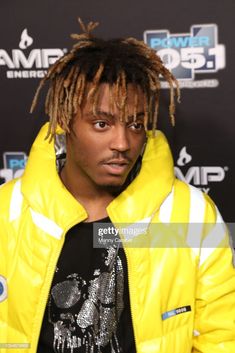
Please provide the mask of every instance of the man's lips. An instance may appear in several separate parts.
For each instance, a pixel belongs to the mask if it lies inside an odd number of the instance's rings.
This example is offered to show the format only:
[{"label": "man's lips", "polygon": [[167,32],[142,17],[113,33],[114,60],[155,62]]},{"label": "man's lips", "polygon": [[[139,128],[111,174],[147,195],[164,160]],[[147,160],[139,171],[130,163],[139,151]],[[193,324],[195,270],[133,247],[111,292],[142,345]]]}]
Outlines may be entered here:
[{"label": "man's lips", "polygon": [[107,161],[103,163],[103,165],[106,170],[109,174],[117,175],[121,175],[126,172],[127,169],[129,169],[130,161],[131,160],[123,159],[114,159]]}]

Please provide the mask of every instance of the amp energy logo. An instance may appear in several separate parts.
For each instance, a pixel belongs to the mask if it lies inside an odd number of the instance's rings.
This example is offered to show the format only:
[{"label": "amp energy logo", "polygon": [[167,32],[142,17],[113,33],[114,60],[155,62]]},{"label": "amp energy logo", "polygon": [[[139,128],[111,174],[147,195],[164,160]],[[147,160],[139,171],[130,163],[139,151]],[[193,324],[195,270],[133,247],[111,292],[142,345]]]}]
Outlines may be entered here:
[{"label": "amp energy logo", "polygon": [[181,150],[178,158],[176,162],[175,170],[175,174],[178,179],[182,180],[199,188],[204,192],[208,194],[211,188],[212,183],[217,182],[221,182],[225,179],[225,175],[228,170],[228,167],[216,166],[188,166],[189,163],[192,162],[192,157],[187,151],[185,145]]},{"label": "amp energy logo", "polygon": [[33,38],[28,35],[27,29],[24,29],[21,35],[21,39],[19,44],[19,48],[23,50],[27,48],[32,45],[33,41]]},{"label": "amp energy logo", "polygon": [[3,182],[6,182],[11,180],[14,178],[20,177],[23,173],[27,160],[27,155],[23,152],[5,152],[3,155],[3,169],[0,169],[0,178],[4,180]]},{"label": "amp energy logo", "polygon": [[2,49],[0,47],[0,73],[6,69],[6,77],[10,79],[17,78],[40,78],[44,77],[50,65],[54,64],[54,62],[66,53],[68,49],[52,48],[31,48],[34,42],[33,38],[28,32],[26,27],[22,32],[19,37],[19,41],[18,46],[20,48],[10,50]]},{"label": "amp energy logo", "polygon": [[179,81],[181,87],[195,88],[200,87],[217,87],[219,83],[217,79],[209,79],[197,81],[195,80],[196,76],[207,73],[212,74],[220,70],[225,68],[225,46],[221,44],[218,44],[218,28],[216,24],[202,24],[200,25],[192,25],[189,33],[181,33],[171,34],[169,30],[148,30],[144,32],[144,40],[150,47],[154,49],[161,58],[166,66]]}]

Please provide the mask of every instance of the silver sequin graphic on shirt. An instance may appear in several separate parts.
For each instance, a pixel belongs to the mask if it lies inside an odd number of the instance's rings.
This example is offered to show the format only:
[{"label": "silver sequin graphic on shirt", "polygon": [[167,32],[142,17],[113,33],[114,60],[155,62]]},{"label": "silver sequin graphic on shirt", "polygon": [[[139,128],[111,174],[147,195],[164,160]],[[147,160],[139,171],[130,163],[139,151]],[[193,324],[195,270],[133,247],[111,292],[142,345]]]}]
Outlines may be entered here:
[{"label": "silver sequin graphic on shirt", "polygon": [[[112,353],[121,353],[121,349],[116,334],[117,326],[119,319],[124,307],[123,299],[124,285],[123,265],[115,247],[110,247],[106,249],[106,255],[104,259],[105,271],[100,269],[95,269],[93,273],[93,277],[88,283],[76,274],[68,275],[65,281],[55,284],[52,289],[48,307],[49,313],[49,321],[54,325],[54,337],[53,348],[56,353],[62,353],[67,352],[74,353],[79,352],[81,347],[83,352],[90,353],[97,353],[102,352],[102,348],[109,344],[111,348]],[[58,314],[59,318],[52,315],[51,300],[58,309],[64,309],[62,313]],[[80,310],[75,314],[70,312],[69,309],[81,301],[82,304]]]}]

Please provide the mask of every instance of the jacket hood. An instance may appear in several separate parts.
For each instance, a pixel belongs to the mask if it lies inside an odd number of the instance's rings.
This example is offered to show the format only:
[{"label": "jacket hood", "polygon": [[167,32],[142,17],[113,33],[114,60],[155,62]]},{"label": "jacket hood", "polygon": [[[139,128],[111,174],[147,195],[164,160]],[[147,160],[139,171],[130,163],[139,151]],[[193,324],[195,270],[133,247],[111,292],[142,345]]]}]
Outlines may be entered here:
[{"label": "jacket hood", "polygon": [[[35,141],[32,146],[26,168],[22,178],[22,192],[27,201],[32,209],[55,221],[60,226],[64,229],[87,218],[87,214],[85,210],[66,188],[59,177],[56,165],[56,158],[54,141],[50,142],[45,139],[48,127],[48,122],[41,129]],[[164,200],[170,192],[174,181],[173,162],[169,146],[163,133],[158,130],[154,137],[150,131],[148,135],[147,143],[142,160],[142,165],[139,173],[123,192],[110,203],[107,209],[109,215],[112,221],[125,222],[136,222],[149,217],[158,210]],[[57,134],[62,135],[63,131],[59,129]]]}]

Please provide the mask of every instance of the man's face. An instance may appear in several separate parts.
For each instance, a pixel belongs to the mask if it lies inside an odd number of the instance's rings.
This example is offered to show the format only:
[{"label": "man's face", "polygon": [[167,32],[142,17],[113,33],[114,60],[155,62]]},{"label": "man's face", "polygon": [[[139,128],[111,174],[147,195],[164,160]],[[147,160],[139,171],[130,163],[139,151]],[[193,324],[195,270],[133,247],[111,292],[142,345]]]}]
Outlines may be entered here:
[{"label": "man's face", "polygon": [[[93,107],[89,100],[85,101],[79,113],[74,119],[71,125],[71,131],[67,136],[67,159],[66,163],[72,173],[77,176],[78,182],[82,185],[94,186],[104,188],[109,187],[114,188],[122,186],[141,152],[146,138],[144,126],[144,95],[140,88],[128,85],[127,94],[127,122],[120,122],[120,111],[116,105],[111,110],[110,97],[110,86],[102,83],[99,87],[99,99],[97,107],[97,115],[93,115]],[[138,95],[137,118],[134,123],[135,104],[136,94]]]}]

